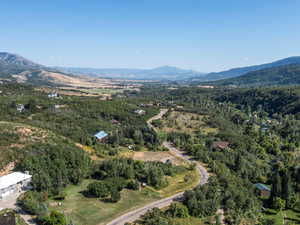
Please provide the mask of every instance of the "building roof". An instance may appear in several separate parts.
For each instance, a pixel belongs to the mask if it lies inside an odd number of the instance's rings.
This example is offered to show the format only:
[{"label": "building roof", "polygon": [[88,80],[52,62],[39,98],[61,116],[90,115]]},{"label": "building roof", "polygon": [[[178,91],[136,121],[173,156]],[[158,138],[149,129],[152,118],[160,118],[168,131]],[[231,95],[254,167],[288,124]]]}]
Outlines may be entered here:
[{"label": "building roof", "polygon": [[106,137],[107,136],[109,135],[104,131],[99,131],[101,132],[96,133],[94,136],[98,139],[100,140]]},{"label": "building roof", "polygon": [[0,177],[0,189],[3,189],[8,187],[12,185],[14,185],[20,182],[28,179],[32,177],[31,175],[19,172],[13,172],[13,173]]},{"label": "building roof", "polygon": [[112,118],[111,123],[116,124],[120,123],[118,120],[114,119],[113,120]]},{"label": "building roof", "polygon": [[140,114],[144,114],[145,112],[145,110],[139,109],[138,109],[134,111],[135,113]]},{"label": "building roof", "polygon": [[261,183],[256,183],[255,186],[257,188],[260,190],[263,190],[270,191],[270,188],[265,185]]},{"label": "building roof", "polygon": [[230,143],[229,142],[221,141],[217,141],[213,143],[213,147],[216,148],[224,149],[228,148]]}]

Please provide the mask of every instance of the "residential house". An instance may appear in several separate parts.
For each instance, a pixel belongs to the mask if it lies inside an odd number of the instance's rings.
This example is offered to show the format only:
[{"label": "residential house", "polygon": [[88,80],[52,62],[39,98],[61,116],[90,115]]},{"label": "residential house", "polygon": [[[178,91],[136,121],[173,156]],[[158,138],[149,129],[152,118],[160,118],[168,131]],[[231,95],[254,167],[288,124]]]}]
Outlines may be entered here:
[{"label": "residential house", "polygon": [[119,120],[114,119],[113,120],[112,118],[111,123],[117,125],[121,123],[118,121]]},{"label": "residential house", "polygon": [[52,93],[50,93],[48,94],[48,98],[58,98],[59,96],[60,95],[56,92]]},{"label": "residential house", "polygon": [[221,141],[215,141],[217,142],[213,142],[212,147],[216,149],[223,149],[221,150],[226,149],[228,148],[230,143],[229,142]]},{"label": "residential house", "polygon": [[22,112],[25,110],[25,106],[22,104],[17,104],[16,107],[17,111]]},{"label": "residential house", "polygon": [[146,111],[141,109],[138,109],[133,112],[139,115],[145,115],[146,113]]},{"label": "residential house", "polygon": [[23,191],[24,190],[30,189],[31,187],[30,185],[32,176],[27,173],[15,172],[12,173],[4,176],[1,176],[0,179],[0,199],[2,199],[12,194]]},{"label": "residential house", "polygon": [[261,183],[257,183],[255,184],[255,188],[256,188],[258,192],[261,197],[268,197],[270,196],[270,192],[271,192],[270,188],[265,185]]},{"label": "residential house", "polygon": [[93,136],[97,138],[97,140],[101,142],[105,140],[108,136],[108,135],[105,131],[101,131],[97,133]]}]

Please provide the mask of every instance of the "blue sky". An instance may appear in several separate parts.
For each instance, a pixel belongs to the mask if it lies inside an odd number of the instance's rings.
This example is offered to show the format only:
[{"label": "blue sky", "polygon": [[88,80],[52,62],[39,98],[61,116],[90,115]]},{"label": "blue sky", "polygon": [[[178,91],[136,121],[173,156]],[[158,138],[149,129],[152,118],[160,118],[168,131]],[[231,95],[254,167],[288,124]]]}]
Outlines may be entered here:
[{"label": "blue sky", "polygon": [[0,7],[0,51],[6,51],[19,54],[39,63],[47,65],[89,67],[99,67],[150,68],[165,65],[171,65],[205,72],[218,71],[229,68],[263,63],[300,54],[300,0],[294,0],[128,0],[53,0],[49,1],[33,0],[14,0],[10,1],[2,1]]}]

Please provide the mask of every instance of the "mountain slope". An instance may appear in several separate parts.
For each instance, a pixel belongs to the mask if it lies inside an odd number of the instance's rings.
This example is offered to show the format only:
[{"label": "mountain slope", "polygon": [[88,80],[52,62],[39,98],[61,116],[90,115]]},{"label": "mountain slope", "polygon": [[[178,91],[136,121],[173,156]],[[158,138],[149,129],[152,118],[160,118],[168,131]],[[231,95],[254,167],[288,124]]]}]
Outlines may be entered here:
[{"label": "mountain slope", "polygon": [[291,57],[280,60],[270,63],[259,65],[244,67],[238,68],[234,68],[226,71],[209,73],[201,77],[196,77],[192,80],[195,81],[201,81],[199,82],[207,81],[211,81],[224,79],[228,78],[237,77],[253,71],[255,71],[269,68],[281,66],[293,64],[300,64],[300,56],[293,56],[295,57]]},{"label": "mountain slope", "polygon": [[0,65],[5,66],[15,66],[25,68],[39,68],[43,67],[42,65],[35,63],[23,57],[16,54],[12,54],[7,52],[0,52]]},{"label": "mountain slope", "polygon": [[229,86],[227,85],[248,86],[260,86],[269,85],[267,86],[274,85],[300,85],[300,64],[290,64],[292,65],[287,65],[270,68],[254,71],[238,77],[232,78],[211,82],[208,83],[214,85]]},{"label": "mountain slope", "polygon": [[33,85],[50,86],[62,86],[79,87],[101,87],[107,85],[111,85],[112,82],[108,80],[92,78],[88,77],[80,77],[65,73],[33,62],[23,57],[18,55],[5,52],[0,52],[0,82],[12,82],[29,84]]},{"label": "mountain slope", "polygon": [[158,68],[150,69],[145,69],[111,68],[104,69],[98,68],[85,68],[63,67],[56,67],[55,69],[70,73],[83,75],[88,75],[96,77],[107,78],[124,79],[147,80],[172,80],[170,81],[187,79],[192,77],[204,75],[202,73],[191,70],[187,70],[169,66],[163,66]]}]

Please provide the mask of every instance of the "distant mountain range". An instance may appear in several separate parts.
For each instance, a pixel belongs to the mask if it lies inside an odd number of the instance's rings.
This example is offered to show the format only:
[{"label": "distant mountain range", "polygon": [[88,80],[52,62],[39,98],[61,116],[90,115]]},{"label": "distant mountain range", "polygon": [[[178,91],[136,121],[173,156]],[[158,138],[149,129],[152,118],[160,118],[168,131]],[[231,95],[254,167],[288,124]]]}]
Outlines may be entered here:
[{"label": "distant mountain range", "polygon": [[76,86],[87,87],[94,87],[111,86],[111,82],[106,80],[87,77],[82,77],[69,74],[35,63],[22,57],[18,55],[5,52],[0,52],[0,83],[11,82],[22,83],[41,86],[51,86],[56,87],[61,86],[78,87]]},{"label": "distant mountain range", "polygon": [[269,68],[281,66],[293,64],[300,64],[300,57],[298,56],[293,56],[295,57],[291,57],[280,60],[270,63],[252,66],[238,68],[234,68],[226,71],[209,73],[203,76],[198,77],[194,77],[194,78],[190,80],[193,82],[199,82],[212,81],[230,78],[237,77],[253,71],[255,71]]},{"label": "distant mountain range", "polygon": [[96,77],[107,78],[119,79],[148,80],[156,80],[160,81],[165,80],[173,81],[189,79],[190,78],[204,75],[204,73],[197,72],[197,71],[181,69],[176,67],[166,66],[156,68],[152,69],[133,69],[123,68],[125,69],[119,68],[86,68],[64,67],[56,67],[54,68],[65,72],[79,75],[83,75],[83,74]]},{"label": "distant mountain range", "polygon": [[20,68],[26,68],[31,69],[36,68],[40,68],[45,67],[41,65],[33,62],[23,57],[16,54],[13,54],[5,52],[0,52],[0,66],[5,67],[10,67],[12,66]]},{"label": "distant mountain range", "polygon": [[269,86],[280,85],[278,86],[287,85],[300,85],[300,64],[290,64],[254,71],[250,72],[238,77],[231,78],[210,82],[206,83],[215,86],[247,86],[247,87],[254,86]]},{"label": "distant mountain range", "polygon": [[174,81],[191,84],[231,85],[246,86],[269,85],[279,85],[300,84],[300,57],[296,56],[283,59],[271,63],[240,68],[236,68],[222,72],[205,74],[196,71],[177,68],[178,67],[165,66],[152,69],[125,69],[111,68],[107,69],[85,68],[73,68],[57,67],[51,68],[33,62],[21,56],[5,52],[0,52],[0,81],[25,83],[37,85],[58,86],[92,86],[102,78],[106,78],[132,80]]}]

